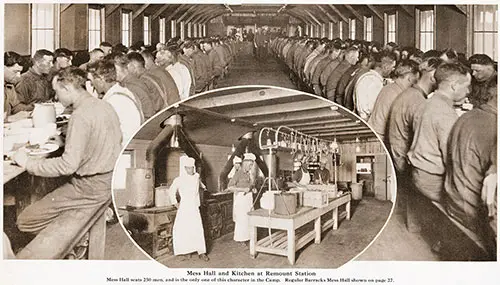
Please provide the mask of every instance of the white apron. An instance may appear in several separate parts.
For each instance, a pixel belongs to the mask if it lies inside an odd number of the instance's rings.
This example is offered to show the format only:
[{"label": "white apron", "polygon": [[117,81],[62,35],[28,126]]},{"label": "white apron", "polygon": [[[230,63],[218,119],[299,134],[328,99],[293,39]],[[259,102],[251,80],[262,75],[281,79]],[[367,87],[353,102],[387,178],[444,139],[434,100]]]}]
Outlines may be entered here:
[{"label": "white apron", "polygon": [[302,185],[308,185],[310,182],[310,176],[308,171],[304,171],[301,167],[302,175],[301,179],[298,183]]},{"label": "white apron", "polygon": [[240,242],[247,241],[250,239],[249,222],[247,213],[251,210],[253,202],[252,192],[245,193],[243,192],[234,192],[233,211],[233,220],[235,223],[234,240]]},{"label": "white apron", "polygon": [[176,201],[176,191],[178,191],[181,199],[173,227],[173,249],[175,255],[179,255],[197,252],[200,254],[206,253],[206,249],[203,226],[201,216],[199,210],[200,203],[199,190],[199,174],[195,173],[193,176],[185,174],[175,178],[169,190],[171,201]]}]

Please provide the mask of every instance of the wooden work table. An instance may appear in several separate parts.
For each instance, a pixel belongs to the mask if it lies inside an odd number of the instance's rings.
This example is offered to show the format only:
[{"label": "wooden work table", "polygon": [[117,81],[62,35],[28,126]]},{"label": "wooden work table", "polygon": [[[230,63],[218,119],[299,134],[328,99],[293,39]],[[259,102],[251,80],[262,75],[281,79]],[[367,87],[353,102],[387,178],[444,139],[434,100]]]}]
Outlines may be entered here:
[{"label": "wooden work table", "polygon": [[[346,219],[350,220],[350,205],[351,197],[349,193],[342,196],[330,199],[328,204],[321,208],[301,207],[295,214],[289,215],[279,215],[271,213],[267,210],[261,209],[249,212],[250,236],[250,254],[252,258],[256,258],[258,252],[261,252],[287,256],[288,260],[291,265],[295,265],[295,255],[296,251],[303,247],[313,239],[317,245],[321,242],[321,233],[332,225],[333,230],[337,230],[339,216],[338,207],[345,204],[346,206]],[[257,227],[276,229],[280,230],[268,236],[257,241]],[[314,230],[308,232],[298,228],[314,220]],[[332,211],[332,217],[321,226],[321,216]]]}]

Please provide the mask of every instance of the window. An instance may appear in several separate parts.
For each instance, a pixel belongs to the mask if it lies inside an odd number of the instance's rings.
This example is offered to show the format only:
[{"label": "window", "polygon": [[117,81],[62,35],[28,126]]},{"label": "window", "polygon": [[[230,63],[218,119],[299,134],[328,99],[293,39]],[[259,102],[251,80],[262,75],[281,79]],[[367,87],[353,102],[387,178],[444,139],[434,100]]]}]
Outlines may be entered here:
[{"label": "window", "polygon": [[343,21],[339,21],[338,23],[339,27],[339,37],[342,41],[343,39]]},{"label": "window", "polygon": [[166,22],[165,18],[161,17],[159,20],[159,39],[160,43],[166,43]]},{"label": "window", "polygon": [[146,16],[146,14],[143,18],[143,30],[144,32],[143,37],[144,45],[146,46],[151,44],[151,33],[150,26],[151,20],[150,16]]},{"label": "window", "polygon": [[333,22],[329,22],[329,31],[328,29],[329,33],[329,39],[332,40],[333,38],[333,26],[334,28]]},{"label": "window", "polygon": [[350,39],[353,39],[353,41],[356,37],[356,20],[354,19],[349,19],[349,35]]},{"label": "window", "polygon": [[396,14],[387,14],[387,13],[384,15],[385,19],[385,43],[392,42],[396,42],[396,30],[397,32],[396,25],[397,27],[396,20]]},{"label": "window", "polygon": [[88,21],[89,46],[89,50],[92,50],[99,47],[100,44],[102,39],[102,33],[101,20],[103,8],[97,8],[89,7],[88,16],[89,16]]},{"label": "window", "polygon": [[473,8],[474,9],[473,18],[474,23],[473,28],[473,53],[480,53],[487,54],[495,60],[499,59],[498,58],[498,10],[497,6],[493,5],[474,5]]},{"label": "window", "polygon": [[59,4],[32,4],[31,9],[31,29],[32,33],[31,44],[31,50],[33,55],[38,49],[45,49],[53,51],[57,48],[58,43],[55,38],[56,31],[55,29],[60,25],[57,25],[59,12],[57,10]]},{"label": "window", "polygon": [[184,40],[185,36],[185,24],[182,20],[180,23],[180,39],[183,40]]},{"label": "window", "polygon": [[367,41],[372,41],[373,29],[373,17],[369,16],[371,17],[364,16],[364,40]]},{"label": "window", "polygon": [[434,48],[434,10],[427,10],[423,11],[417,10],[418,31],[419,40],[418,43],[419,43],[418,48],[424,52],[425,52]]},{"label": "window", "polygon": [[122,40],[122,44],[128,47],[130,46],[131,34],[131,13],[130,11],[122,10],[121,28]]},{"label": "window", "polygon": [[176,31],[177,27],[176,26],[176,22],[175,20],[171,20],[171,38],[177,37],[176,36]]},{"label": "window", "polygon": [[126,187],[126,172],[127,168],[131,168],[134,167],[133,162],[133,153],[134,152],[125,150],[120,156],[118,159],[116,166],[114,170],[113,179],[113,189],[125,189]]}]

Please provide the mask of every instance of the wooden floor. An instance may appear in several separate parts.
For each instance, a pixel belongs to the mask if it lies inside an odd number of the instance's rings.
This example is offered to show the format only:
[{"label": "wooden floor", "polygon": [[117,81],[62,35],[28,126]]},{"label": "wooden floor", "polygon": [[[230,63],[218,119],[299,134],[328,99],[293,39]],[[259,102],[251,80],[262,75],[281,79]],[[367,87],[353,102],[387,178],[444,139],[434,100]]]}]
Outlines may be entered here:
[{"label": "wooden floor", "polygon": [[229,76],[219,81],[218,86],[219,88],[243,85],[268,85],[293,89],[295,89],[295,86],[286,73],[282,71],[282,67],[272,56],[268,56],[266,60],[262,62],[257,61],[253,55],[252,45],[244,42],[237,58],[230,68]]},{"label": "wooden floor", "polygon": [[315,244],[311,242],[302,249],[298,251],[295,265],[291,267],[286,257],[260,253],[255,260],[250,257],[249,248],[233,241],[232,233],[217,240],[212,244],[209,252],[210,262],[200,261],[197,256],[186,260],[176,257],[170,256],[159,261],[169,267],[188,268],[200,268],[204,267],[217,268],[302,268],[336,268],[348,262],[366,248],[384,225],[393,205],[390,201],[379,201],[372,198],[367,198],[356,204],[354,202],[351,221],[341,220],[339,227],[336,231],[328,230],[323,233],[321,244]]}]

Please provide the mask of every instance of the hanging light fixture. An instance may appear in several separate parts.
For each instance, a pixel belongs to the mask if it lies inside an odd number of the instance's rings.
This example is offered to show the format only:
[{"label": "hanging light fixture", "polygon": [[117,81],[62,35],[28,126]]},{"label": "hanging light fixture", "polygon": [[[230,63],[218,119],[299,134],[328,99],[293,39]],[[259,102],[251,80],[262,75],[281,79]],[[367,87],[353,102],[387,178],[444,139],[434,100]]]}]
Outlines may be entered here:
[{"label": "hanging light fixture", "polygon": [[172,135],[170,143],[170,147],[173,148],[179,148],[178,134],[177,131],[178,126],[175,126],[174,129],[173,135]]},{"label": "hanging light fixture", "polygon": [[361,151],[361,149],[359,145],[360,141],[358,137],[356,137],[356,150],[355,148],[356,153],[362,152]]}]

